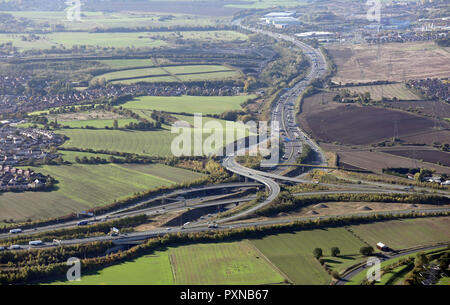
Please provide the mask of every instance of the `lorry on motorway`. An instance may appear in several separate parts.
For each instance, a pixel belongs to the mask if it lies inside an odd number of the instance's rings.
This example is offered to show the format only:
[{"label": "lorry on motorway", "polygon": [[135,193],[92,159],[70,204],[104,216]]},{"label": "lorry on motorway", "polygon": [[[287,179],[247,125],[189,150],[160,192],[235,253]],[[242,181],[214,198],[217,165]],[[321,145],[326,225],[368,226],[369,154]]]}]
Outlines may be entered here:
[{"label": "lorry on motorway", "polygon": [[43,245],[43,242],[40,240],[36,240],[34,241],[30,241],[29,244],[31,246],[39,246]]},{"label": "lorry on motorway", "polygon": [[22,229],[18,228],[19,229],[12,229],[8,232],[11,234],[17,234],[22,232]]},{"label": "lorry on motorway", "polygon": [[20,246],[18,245],[12,245],[7,248],[10,250],[16,250],[20,249]]}]

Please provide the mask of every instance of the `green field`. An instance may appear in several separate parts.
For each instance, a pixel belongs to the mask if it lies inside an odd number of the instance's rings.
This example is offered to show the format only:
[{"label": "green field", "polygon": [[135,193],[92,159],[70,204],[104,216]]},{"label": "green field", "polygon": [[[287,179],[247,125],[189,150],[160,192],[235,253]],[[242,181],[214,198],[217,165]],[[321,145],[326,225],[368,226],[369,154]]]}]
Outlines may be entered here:
[{"label": "green field", "polygon": [[[151,156],[169,156],[173,155],[171,148],[172,142],[179,135],[175,133],[173,135],[169,129],[150,131],[116,130],[110,130],[100,129],[96,130],[86,129],[63,129],[56,132],[66,135],[70,139],[61,146],[69,149],[71,147],[99,150],[105,150],[132,153]],[[247,136],[249,132],[244,129],[244,125],[232,122],[233,130],[235,133],[235,140]],[[226,141],[225,134],[228,130],[223,128],[225,121],[218,120],[207,118],[203,118],[203,122],[205,127],[208,122],[218,122],[222,129],[216,130],[224,135],[223,144],[227,144],[234,141]],[[205,155],[216,152],[221,147],[219,142],[216,147],[209,148],[203,151]],[[183,128],[179,130],[190,130],[193,144],[194,128]],[[203,139],[205,140],[211,135],[204,130]],[[188,122],[194,117],[186,117]]]},{"label": "green field", "polygon": [[[81,158],[85,157],[89,158],[94,157],[94,158],[99,157],[103,159],[109,160],[110,155],[103,154],[89,153],[85,152],[69,151],[58,151],[60,152],[57,152],[61,154],[64,161],[69,161],[67,162],[76,163],[75,158],[78,157],[81,159]],[[115,158],[121,158],[116,156]]]},{"label": "green field", "polygon": [[[167,82],[190,81],[205,80],[220,79],[237,78],[240,76],[239,72],[224,66],[218,65],[186,65],[184,66],[167,66],[146,68],[128,69],[106,73],[95,77],[94,80],[101,79],[114,83],[123,83],[130,84],[140,82]],[[133,64],[140,64],[137,61]]]},{"label": "green field", "polygon": [[202,113],[203,115],[210,114],[220,114],[229,110],[237,110],[241,109],[241,104],[250,99],[256,97],[252,95],[247,96],[241,95],[243,96],[192,96],[170,97],[164,97],[150,96],[140,97],[121,105],[123,107],[128,109],[153,110],[164,111],[178,113]]},{"label": "green field", "polygon": [[187,31],[182,32],[178,35],[172,32],[152,32],[104,33],[76,32],[55,32],[47,34],[40,34],[36,35],[37,39],[23,39],[29,35],[25,34],[0,34],[0,39],[1,43],[10,42],[21,51],[33,50],[44,50],[63,46],[70,49],[74,46],[90,46],[122,48],[128,47],[141,48],[154,48],[165,47],[175,45],[178,39],[185,41],[206,42],[216,42],[245,41],[247,36],[238,32],[228,31]]},{"label": "green field", "polygon": [[[295,284],[329,284],[331,280],[330,276],[320,264],[313,256],[313,250],[318,247],[323,249],[325,261],[334,269],[341,271],[347,267],[357,263],[360,258],[359,250],[364,244],[343,228],[328,228],[330,229],[303,231],[273,235],[260,239],[250,241]],[[341,255],[339,258],[331,257],[330,250],[334,246],[340,247]]]},{"label": "green field", "polygon": [[[214,284],[218,285],[241,284],[276,284],[283,283],[286,279],[295,284],[327,285],[331,282],[331,277],[313,256],[313,250],[317,247],[322,248],[324,253],[323,260],[333,270],[340,272],[353,265],[363,262],[367,259],[359,254],[359,249],[366,245],[344,227],[308,230],[270,235],[263,238],[228,242],[208,243],[202,243],[174,246],[170,246],[166,249],[161,249],[152,255],[147,255],[133,261],[106,268],[91,275],[85,276],[80,284],[172,284],[191,285]],[[397,225],[395,220],[349,227],[353,230],[365,226],[379,225],[385,228],[382,240],[388,239],[393,232],[388,228]],[[426,226],[433,227],[433,223],[437,220],[448,221],[448,217],[440,218],[413,219],[422,229]],[[392,273],[387,273],[382,277],[383,282],[397,283],[397,277],[402,278],[401,268],[397,269]],[[360,283],[365,277],[364,271],[352,279],[348,284]],[[331,257],[330,251],[333,246],[339,247],[341,254],[337,257]],[[382,267],[395,263],[403,257],[399,257],[382,263]],[[417,236],[414,242],[419,243],[423,236]],[[145,272],[141,270],[154,270],[154,272]],[[439,249],[426,252],[440,251]]]},{"label": "green field", "polygon": [[20,34],[0,34],[0,41],[5,42],[10,42],[21,51],[31,50],[33,49],[40,50],[49,49],[53,47],[64,46],[70,48],[76,45],[107,47],[113,47],[118,48],[132,46],[139,48],[153,48],[167,46],[167,42],[160,40],[156,40],[142,36],[146,33],[98,33],[76,32],[64,32],[60,33],[56,32],[56,33],[37,35],[41,39],[30,41],[23,41]]},{"label": "green field", "polygon": [[362,86],[358,86],[345,88],[352,92],[361,93],[370,92],[371,98],[375,100],[380,101],[382,97],[393,99],[394,97],[400,100],[420,100],[421,98],[408,89],[405,85],[401,83],[395,84],[382,85]]},{"label": "green field", "polygon": [[167,285],[174,284],[174,280],[169,259],[169,255],[167,251],[158,251],[153,254],[144,256],[131,261],[112,266],[101,270],[95,273],[91,273],[86,275],[82,275],[81,281],[77,282],[68,282],[60,281],[50,282],[54,285],[68,284],[77,285],[160,285]]},{"label": "green field", "polygon": [[423,245],[427,245],[444,241],[450,241],[449,221],[449,217],[439,217],[435,218],[413,219],[396,220],[388,222],[389,225],[383,222],[353,226],[352,230],[365,241],[372,245],[381,242],[396,250]]},{"label": "green field", "polygon": [[273,268],[255,249],[251,244],[245,241],[238,242],[229,242],[200,244],[176,247],[169,250],[170,259],[172,264],[173,272],[177,284],[192,285],[219,284],[243,285],[277,284],[283,282],[284,278],[277,272]]},{"label": "green field", "polygon": [[[61,23],[70,31],[89,30],[98,27],[102,28],[123,27],[158,27],[181,26],[210,26],[229,22],[228,18],[215,18],[207,16],[199,16],[187,14],[175,14],[173,13],[167,14],[154,12],[97,12],[83,11],[82,22],[72,22],[66,19],[66,12],[60,11],[8,11],[7,13],[20,18],[26,18],[38,22],[44,22],[52,25]],[[172,18],[167,18],[168,15],[174,16]]]},{"label": "green field", "polygon": [[74,212],[80,212],[87,209],[112,203],[116,200],[130,196],[134,193],[162,186],[167,186],[200,178],[201,174],[182,169],[169,167],[161,164],[149,165],[118,165],[114,164],[100,165],[88,165],[76,164],[69,166],[45,166],[41,168],[34,168],[35,171],[50,175],[59,181],[57,185],[57,190],[49,192],[4,193],[0,195],[0,214],[2,219],[14,219],[19,220],[47,218],[64,215]]},{"label": "green field", "polygon": [[[94,274],[83,276],[80,282],[74,282],[66,284],[81,284],[87,285],[92,284],[102,285],[109,284],[134,284],[138,285],[145,284],[155,285],[160,284],[199,285],[207,284],[212,285],[228,284],[245,285],[277,284],[283,283],[284,279],[260,254],[249,242],[242,241],[238,242],[207,243],[170,247],[165,251],[158,251],[151,255],[147,255],[132,261],[103,269]],[[58,281],[51,284],[64,284],[66,283]]]}]

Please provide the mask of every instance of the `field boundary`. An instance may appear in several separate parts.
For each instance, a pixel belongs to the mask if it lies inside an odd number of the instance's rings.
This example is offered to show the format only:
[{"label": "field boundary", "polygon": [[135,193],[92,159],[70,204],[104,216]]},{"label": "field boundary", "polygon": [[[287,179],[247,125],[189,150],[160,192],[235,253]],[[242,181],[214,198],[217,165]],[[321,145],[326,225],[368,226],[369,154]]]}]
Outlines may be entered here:
[{"label": "field boundary", "polygon": [[255,246],[249,239],[245,239],[244,241],[251,247],[254,248],[257,253],[261,255],[261,256],[273,269],[281,275],[287,280],[289,281],[289,284],[293,284],[294,282],[283,272],[271,261]]}]

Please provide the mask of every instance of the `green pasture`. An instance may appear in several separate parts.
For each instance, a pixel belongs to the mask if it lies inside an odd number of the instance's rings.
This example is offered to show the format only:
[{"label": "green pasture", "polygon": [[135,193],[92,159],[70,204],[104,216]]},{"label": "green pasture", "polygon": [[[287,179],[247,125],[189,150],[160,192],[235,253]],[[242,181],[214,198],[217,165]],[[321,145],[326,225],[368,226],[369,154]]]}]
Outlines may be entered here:
[{"label": "green pasture", "polygon": [[128,197],[138,192],[162,186],[166,186],[189,181],[202,177],[202,175],[191,171],[160,165],[139,165],[139,167],[127,165],[108,164],[104,165],[89,165],[76,164],[68,166],[45,166],[32,169],[50,175],[59,181],[54,191],[44,192],[4,193],[0,194],[0,215],[5,219],[14,219],[19,220],[48,218],[58,216],[66,215],[72,212],[80,212],[87,209],[112,203],[116,200]]}]

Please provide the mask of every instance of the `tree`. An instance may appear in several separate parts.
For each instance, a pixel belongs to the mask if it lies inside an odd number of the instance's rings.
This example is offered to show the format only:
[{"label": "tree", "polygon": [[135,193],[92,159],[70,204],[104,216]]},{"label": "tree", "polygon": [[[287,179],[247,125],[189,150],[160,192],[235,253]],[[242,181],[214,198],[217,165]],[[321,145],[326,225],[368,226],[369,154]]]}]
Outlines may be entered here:
[{"label": "tree", "polygon": [[321,248],[315,248],[313,252],[314,257],[317,259],[318,259],[323,256],[323,252]]},{"label": "tree", "polygon": [[427,264],[428,263],[428,259],[426,255],[422,252],[418,252],[415,259],[415,266],[422,266]]},{"label": "tree", "polygon": [[373,254],[374,250],[374,248],[370,246],[365,246],[367,247],[361,247],[360,249],[360,253],[365,256],[369,256]]},{"label": "tree", "polygon": [[331,250],[331,255],[332,257],[336,257],[340,255],[340,249],[337,247],[332,247]]}]

